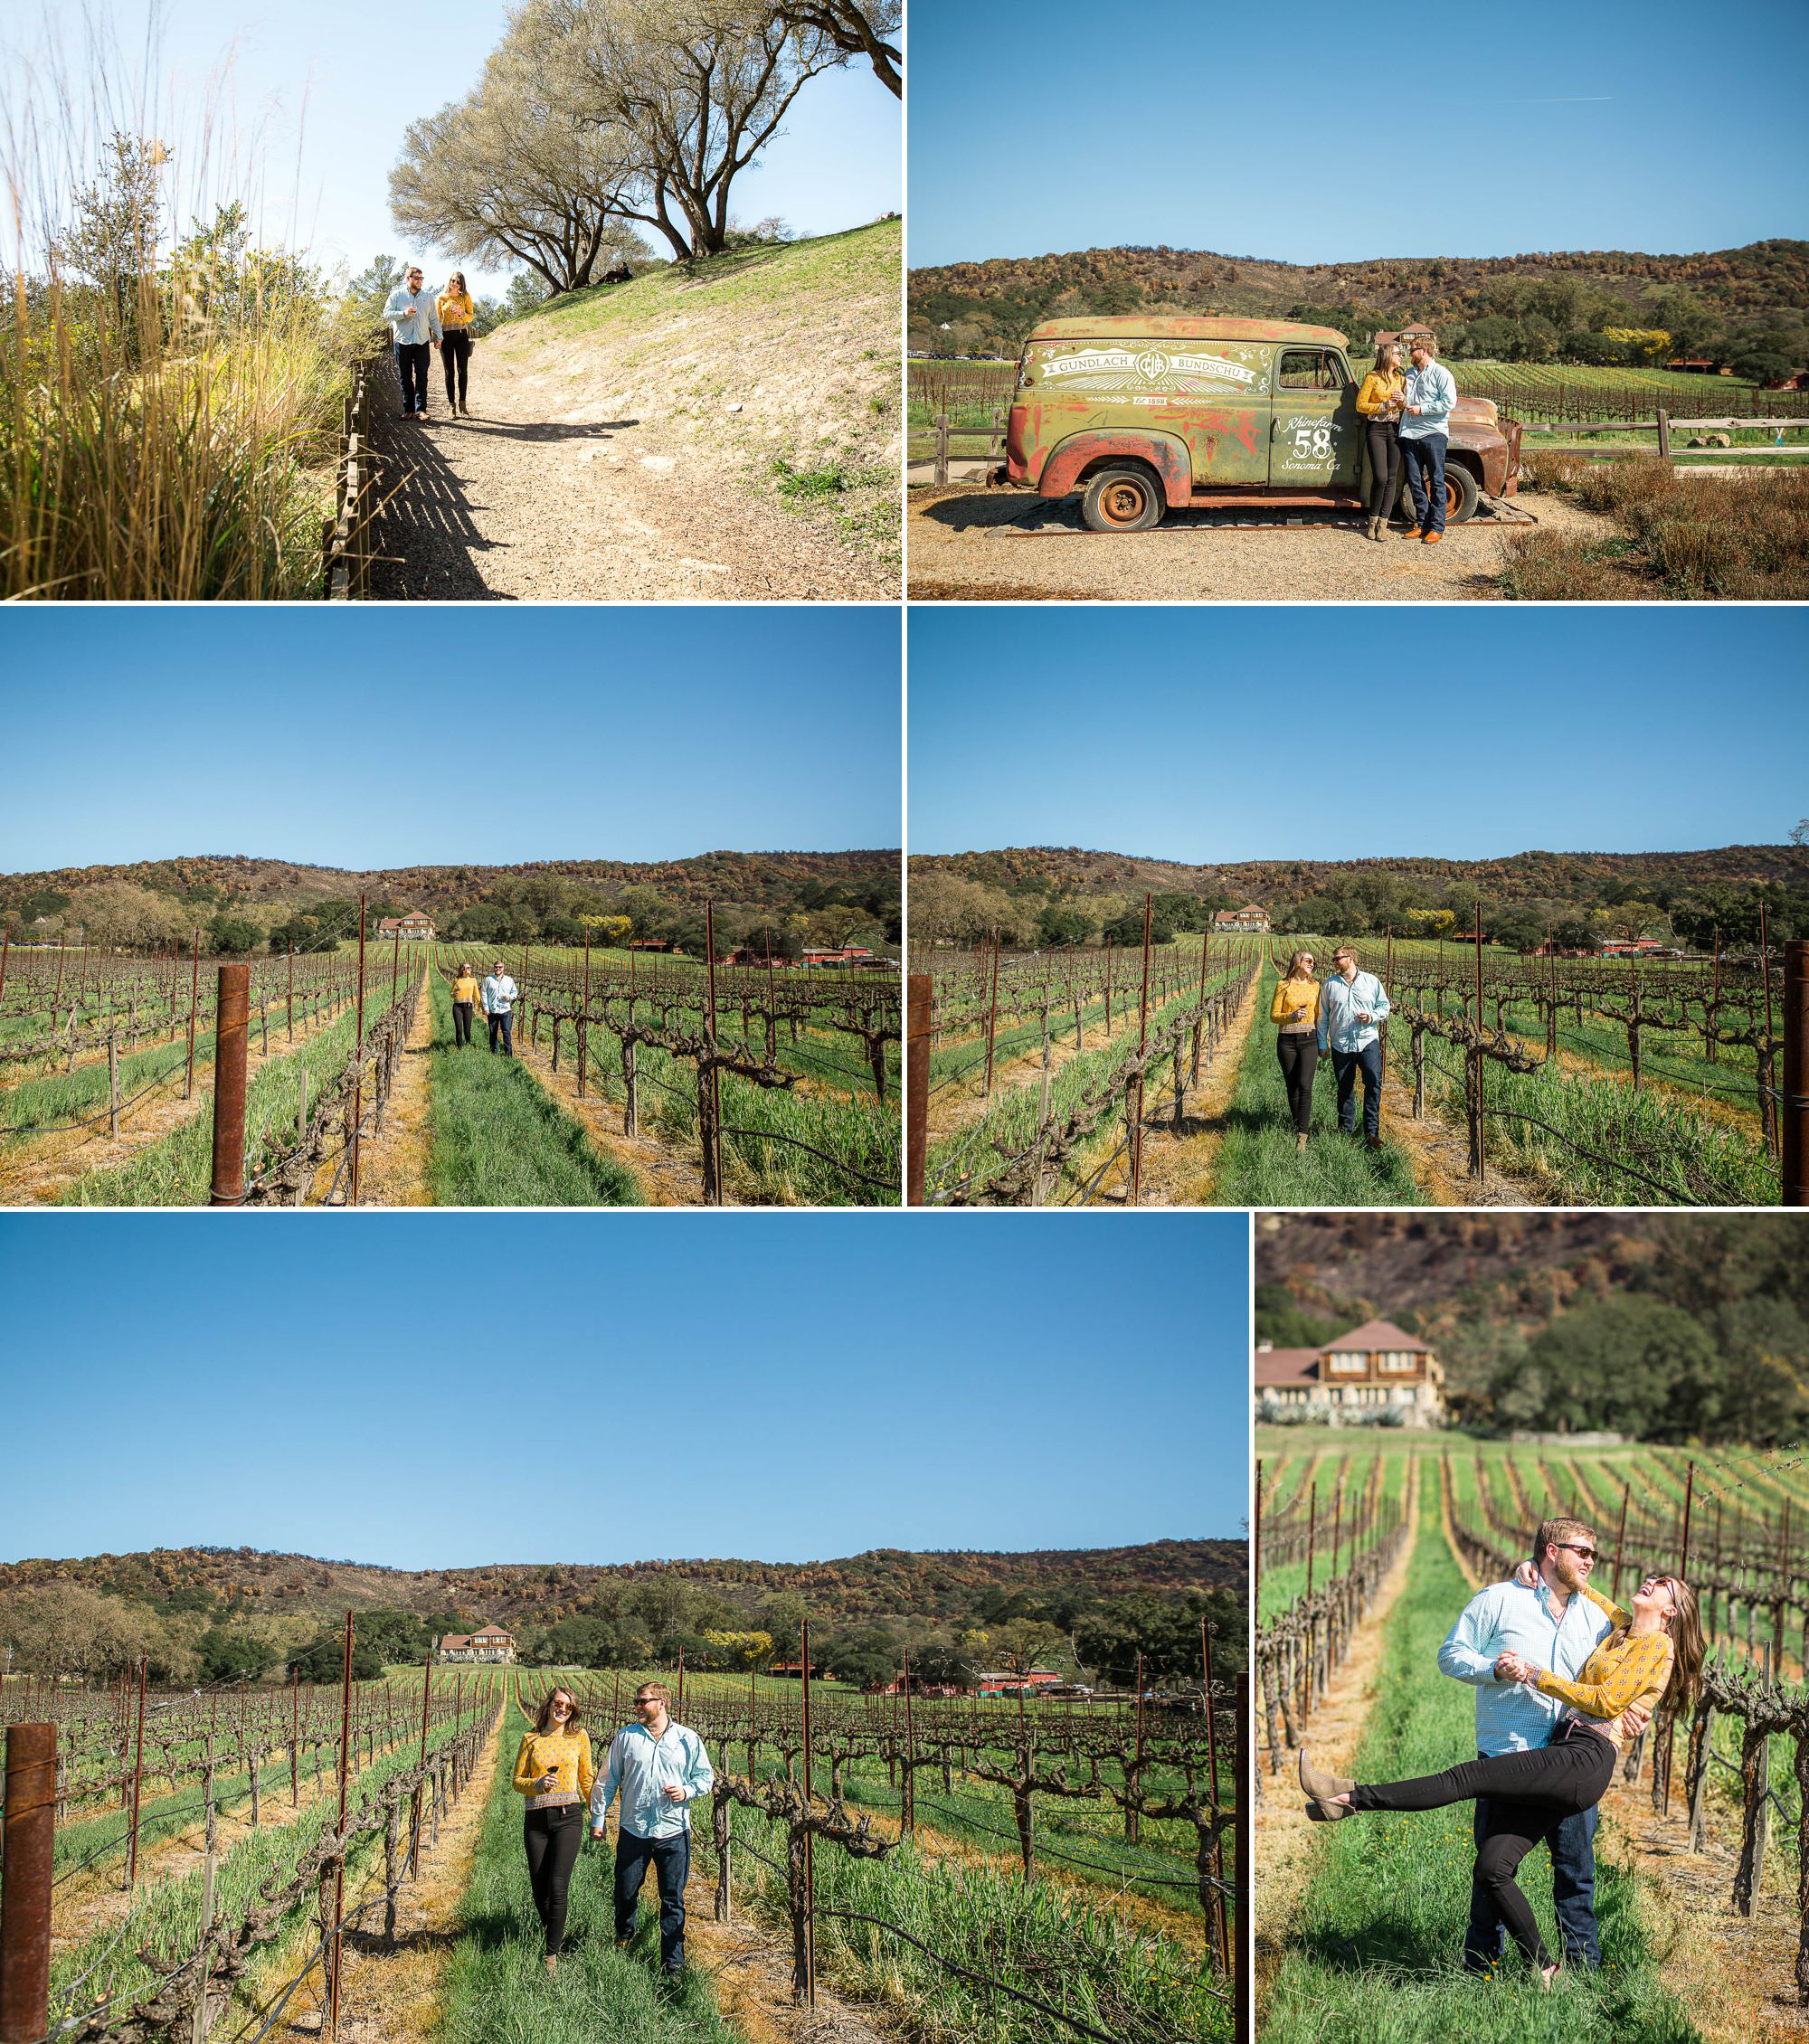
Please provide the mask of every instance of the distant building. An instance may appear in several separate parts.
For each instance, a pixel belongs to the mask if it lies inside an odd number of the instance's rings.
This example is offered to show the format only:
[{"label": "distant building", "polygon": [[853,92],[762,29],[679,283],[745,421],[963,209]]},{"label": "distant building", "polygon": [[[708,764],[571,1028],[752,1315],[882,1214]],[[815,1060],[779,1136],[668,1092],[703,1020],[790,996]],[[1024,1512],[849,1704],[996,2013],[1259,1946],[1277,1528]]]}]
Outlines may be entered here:
[{"label": "distant building", "polygon": [[838,947],[807,947],[802,951],[800,962],[806,967],[838,965],[863,966],[876,962],[870,949],[851,945]]},{"label": "distant building", "polygon": [[517,1655],[515,1636],[492,1623],[469,1635],[441,1635],[433,1642],[436,1658],[440,1663],[514,1663]]},{"label": "distant building", "polygon": [[1446,1417],[1443,1389],[1444,1372],[1429,1345],[1388,1320],[1370,1320],[1320,1348],[1280,1348],[1259,1342],[1254,1358],[1254,1396],[1259,1417],[1264,1406],[1315,1415],[1335,1424],[1381,1407],[1404,1408],[1406,1424],[1439,1425]]},{"label": "distant building", "polygon": [[627,947],[630,951],[672,952],[680,949],[677,940],[666,938],[640,938],[630,940]]},{"label": "distant building", "polygon": [[1268,913],[1259,904],[1250,903],[1240,908],[1216,912],[1214,918],[1214,930],[1220,933],[1242,932],[1268,934],[1272,929]]},{"label": "distant building", "polygon": [[400,917],[381,918],[378,927],[379,939],[399,937],[404,942],[434,942],[436,932],[431,918],[419,912],[412,912]]},{"label": "distant building", "polygon": [[1378,347],[1391,342],[1398,343],[1405,355],[1416,340],[1423,340],[1436,349],[1436,332],[1429,326],[1414,325],[1397,330],[1378,331],[1372,336],[1372,345]]},{"label": "distant building", "polygon": [[1065,1678],[1054,1671],[1037,1669],[1028,1671],[975,1671],[973,1692],[982,1698],[992,1696],[1016,1696],[1020,1690],[1027,1695],[1044,1694],[1062,1685]]}]

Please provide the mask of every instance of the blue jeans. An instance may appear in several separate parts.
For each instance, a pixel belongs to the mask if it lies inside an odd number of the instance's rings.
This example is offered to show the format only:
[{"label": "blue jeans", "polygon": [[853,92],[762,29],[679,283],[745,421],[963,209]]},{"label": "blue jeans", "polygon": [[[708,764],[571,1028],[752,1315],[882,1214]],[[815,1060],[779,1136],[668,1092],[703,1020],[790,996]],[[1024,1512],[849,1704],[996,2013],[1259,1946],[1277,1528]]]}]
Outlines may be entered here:
[{"label": "blue jeans", "polygon": [[1363,1111],[1365,1135],[1373,1140],[1379,1137],[1379,1102],[1383,1081],[1383,1056],[1379,1038],[1359,1050],[1350,1052],[1331,1051],[1337,1089],[1338,1120],[1340,1131],[1354,1135],[1356,1123],[1355,1086],[1359,1070],[1363,1079]]},{"label": "blue jeans", "polygon": [[688,1874],[689,1831],[662,1838],[644,1838],[620,1827],[617,1839],[614,1884],[615,1935],[620,1943],[631,1938],[635,1933],[639,1897],[650,1860],[656,1874],[659,1907],[660,1957],[662,1968],[669,1973],[680,1972],[685,1963],[683,1939],[685,1918],[684,1891]]},{"label": "blue jeans", "polygon": [[[1595,1879],[1593,1841],[1599,1816],[1597,1804],[1579,1812],[1554,1820],[1544,1835],[1551,1859],[1553,1898],[1566,1964],[1594,1970],[1601,1964],[1594,1897]],[[1480,1882],[1473,1881],[1470,1917],[1463,1946],[1465,1970],[1482,1972],[1501,1959],[1507,1930],[1492,1897]],[[1473,1834],[1480,1849],[1488,1829],[1489,1800],[1478,1799],[1475,1807]]]},{"label": "blue jeans", "polygon": [[505,1055],[512,1055],[512,1011],[497,1013],[487,1013],[489,1051],[497,1051],[499,1035]]},{"label": "blue jeans", "polygon": [[393,347],[403,416],[417,411],[425,415],[427,408],[430,343],[407,344],[394,343]]},{"label": "blue jeans", "polygon": [[1429,530],[1442,534],[1445,530],[1446,503],[1444,468],[1448,440],[1445,434],[1435,433],[1418,438],[1400,436],[1399,446],[1416,515],[1422,531]]}]

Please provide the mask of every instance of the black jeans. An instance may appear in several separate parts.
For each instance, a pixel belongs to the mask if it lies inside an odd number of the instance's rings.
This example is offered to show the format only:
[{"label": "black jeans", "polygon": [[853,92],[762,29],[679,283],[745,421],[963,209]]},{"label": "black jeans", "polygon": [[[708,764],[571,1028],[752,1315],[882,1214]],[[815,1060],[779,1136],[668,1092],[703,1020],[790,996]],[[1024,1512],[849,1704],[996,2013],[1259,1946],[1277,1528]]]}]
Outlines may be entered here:
[{"label": "black jeans", "polygon": [[496,1052],[500,1036],[504,1055],[512,1055],[512,1010],[499,1013],[493,1012],[487,1015],[488,1032],[488,1047],[492,1053]]},{"label": "black jeans", "polygon": [[1371,517],[1391,518],[1398,497],[1401,468],[1401,445],[1394,424],[1370,421],[1367,426],[1367,444],[1371,473],[1371,485],[1369,511]]},{"label": "black jeans", "polygon": [[467,393],[469,363],[473,344],[469,333],[461,329],[446,329],[443,335],[440,351],[448,404],[463,404]]},{"label": "black jeans", "polygon": [[[1599,1807],[1593,1805],[1578,1813],[1549,1817],[1543,1835],[1551,1859],[1553,1902],[1567,1962],[1595,1971],[1601,1964],[1598,1930],[1594,1904],[1595,1877],[1593,1841],[1598,1823]],[[1482,1973],[1500,1962],[1507,1927],[1489,1889],[1473,1877],[1470,1915],[1462,1954],[1466,1971]],[[1474,1841],[1478,1854],[1495,1829],[1495,1799],[1480,1797],[1475,1803]]]},{"label": "black jeans", "polygon": [[1444,473],[1447,435],[1436,433],[1420,437],[1403,437],[1399,445],[1416,518],[1421,529],[1442,533],[1445,530],[1446,505]]},{"label": "black jeans", "polygon": [[1607,1739],[1572,1722],[1547,1746],[1462,1763],[1437,1774],[1381,1784],[1359,1784],[1350,1793],[1355,1811],[1431,1809],[1473,1798],[1488,1798],[1487,1833],[1480,1839],[1473,1880],[1486,1894],[1518,1946],[1532,1964],[1542,1966],[1551,1963],[1530,1907],[1513,1878],[1520,1864],[1557,1819],[1577,1815],[1597,1804],[1612,1779],[1616,1750]]},{"label": "black jeans", "polygon": [[535,1907],[545,1930],[545,1954],[557,1957],[562,1950],[566,1919],[569,1883],[582,1842],[585,1811],[582,1803],[526,1812],[524,1835]]},{"label": "black jeans", "polygon": [[1278,1055],[1296,1132],[1305,1134],[1310,1131],[1313,1086],[1318,1054],[1316,1036],[1312,1034],[1297,1035],[1283,1032],[1277,1037]]},{"label": "black jeans", "polygon": [[452,1015],[456,1046],[471,1045],[473,1002],[454,1000],[452,1004]]},{"label": "black jeans", "polygon": [[417,411],[424,415],[427,410],[430,343],[394,344],[394,354],[402,400],[402,411],[405,417]]},{"label": "black jeans", "polygon": [[1379,1135],[1379,1104],[1384,1073],[1382,1050],[1379,1038],[1356,1052],[1331,1051],[1337,1086],[1338,1117],[1340,1131],[1350,1135],[1355,1132],[1356,1114],[1354,1094],[1359,1071],[1363,1079],[1363,1111],[1365,1135],[1373,1140]]},{"label": "black jeans", "polygon": [[683,1940],[685,1916],[684,1891],[688,1874],[689,1831],[665,1838],[644,1838],[620,1827],[617,1836],[614,1897],[616,1938],[621,1943],[634,1936],[639,1897],[650,1860],[655,1869],[659,1904],[660,1964],[667,1973],[677,1973],[685,1964]]}]

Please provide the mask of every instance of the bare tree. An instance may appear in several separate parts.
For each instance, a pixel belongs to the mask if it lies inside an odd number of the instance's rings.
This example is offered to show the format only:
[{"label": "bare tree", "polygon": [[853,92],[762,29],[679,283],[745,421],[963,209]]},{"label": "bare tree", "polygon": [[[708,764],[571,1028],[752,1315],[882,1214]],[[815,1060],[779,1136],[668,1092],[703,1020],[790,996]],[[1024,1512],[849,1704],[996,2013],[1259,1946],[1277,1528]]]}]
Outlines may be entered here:
[{"label": "bare tree", "polygon": [[643,183],[640,150],[616,123],[585,117],[544,81],[532,49],[512,35],[489,57],[480,85],[464,99],[410,126],[390,181],[391,210],[398,229],[437,249],[490,265],[525,263],[555,293],[583,288],[602,270],[647,253],[622,213],[624,196]]},{"label": "bare tree", "polygon": [[820,33],[852,57],[867,57],[876,77],[895,96],[902,99],[901,0],[875,0],[875,4],[860,5],[855,0],[779,0],[774,11],[778,18],[799,29]]},{"label": "bare tree", "polygon": [[626,216],[656,229],[680,259],[720,252],[727,241],[732,183],[772,137],[797,94],[812,76],[848,63],[851,53],[819,27],[795,25],[766,7],[750,10],[746,0],[536,0],[511,26],[533,50],[540,75],[558,83],[592,119],[634,138],[639,182],[634,199],[621,207]]}]

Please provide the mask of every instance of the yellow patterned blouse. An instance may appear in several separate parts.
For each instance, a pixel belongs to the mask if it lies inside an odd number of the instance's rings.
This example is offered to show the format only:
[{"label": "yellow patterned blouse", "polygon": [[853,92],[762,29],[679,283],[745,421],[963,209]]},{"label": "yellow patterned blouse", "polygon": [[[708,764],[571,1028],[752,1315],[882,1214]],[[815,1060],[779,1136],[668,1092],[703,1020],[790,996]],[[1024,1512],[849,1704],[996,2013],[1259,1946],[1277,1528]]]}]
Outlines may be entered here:
[{"label": "yellow patterned blouse", "polygon": [[1573,1682],[1547,1670],[1539,1673],[1535,1685],[1540,1692],[1568,1703],[1582,1720],[1619,1747],[1623,1743],[1615,1720],[1632,1704],[1653,1712],[1670,1678],[1674,1649],[1669,1634],[1663,1631],[1634,1636],[1624,1631],[1633,1622],[1633,1615],[1585,1584],[1581,1594],[1610,1616],[1614,1629],[1594,1650]]},{"label": "yellow patterned blouse", "polygon": [[[588,1801],[595,1774],[589,1734],[581,1729],[573,1733],[541,1735],[530,1730],[522,1739],[513,1781],[515,1790],[526,1797],[530,1810]],[[536,1785],[542,1776],[550,1772],[556,1774],[558,1785],[553,1792],[541,1793]]]}]

